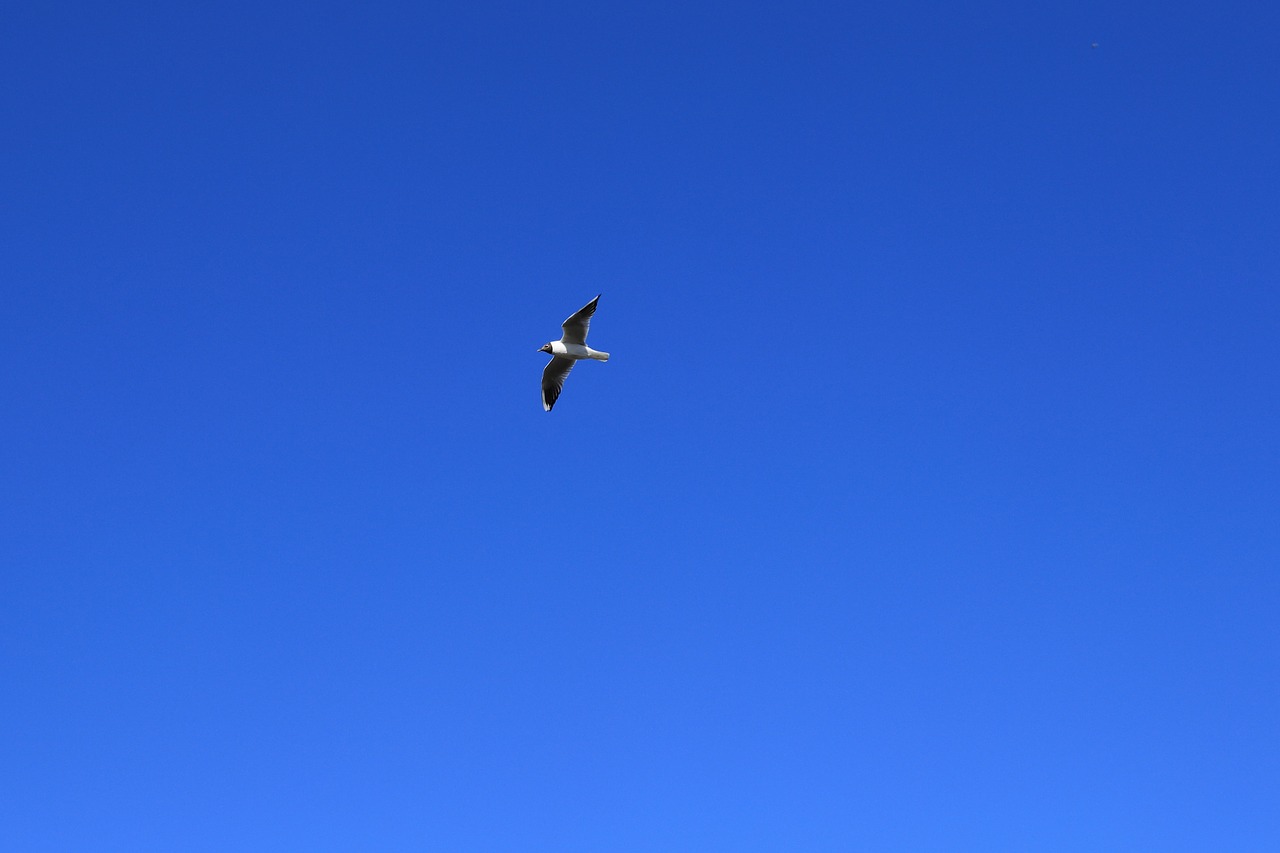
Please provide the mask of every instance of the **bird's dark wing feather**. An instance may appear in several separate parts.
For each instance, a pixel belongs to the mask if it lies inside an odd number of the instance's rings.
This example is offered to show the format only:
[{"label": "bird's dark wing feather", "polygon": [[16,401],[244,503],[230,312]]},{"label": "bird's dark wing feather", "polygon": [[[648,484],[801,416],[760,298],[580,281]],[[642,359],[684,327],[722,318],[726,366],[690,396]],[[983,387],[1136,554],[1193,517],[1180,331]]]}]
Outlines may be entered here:
[{"label": "bird's dark wing feather", "polygon": [[562,325],[563,333],[562,341],[567,344],[574,344],[585,345],[591,318],[595,312],[599,296],[598,295],[581,309],[568,318]]},{"label": "bird's dark wing feather", "polygon": [[550,412],[561,392],[566,378],[574,365],[573,359],[556,356],[545,367],[542,378],[542,399],[545,411]]}]

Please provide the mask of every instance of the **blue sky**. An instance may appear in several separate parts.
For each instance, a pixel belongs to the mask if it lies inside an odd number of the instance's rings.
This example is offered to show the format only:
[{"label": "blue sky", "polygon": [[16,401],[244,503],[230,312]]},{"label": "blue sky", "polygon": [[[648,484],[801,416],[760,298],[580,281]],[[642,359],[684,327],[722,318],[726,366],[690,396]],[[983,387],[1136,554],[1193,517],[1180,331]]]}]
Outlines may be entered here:
[{"label": "blue sky", "polygon": [[[688,4],[27,4],[0,31],[3,270],[0,394],[0,847],[27,850],[1276,850],[1280,843],[1279,457],[1280,181],[1276,10],[1262,3]],[[614,358],[575,369],[553,414],[539,406],[540,345],[599,291],[591,342]]]}]

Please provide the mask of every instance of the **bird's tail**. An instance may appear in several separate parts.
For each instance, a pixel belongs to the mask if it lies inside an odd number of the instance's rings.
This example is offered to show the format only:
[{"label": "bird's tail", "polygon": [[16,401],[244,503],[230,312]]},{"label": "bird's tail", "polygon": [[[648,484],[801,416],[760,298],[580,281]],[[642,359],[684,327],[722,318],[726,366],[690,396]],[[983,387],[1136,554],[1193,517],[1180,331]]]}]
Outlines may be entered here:
[{"label": "bird's tail", "polygon": [[610,354],[607,352],[595,351],[593,350],[590,357],[598,361],[606,362],[609,360]]}]

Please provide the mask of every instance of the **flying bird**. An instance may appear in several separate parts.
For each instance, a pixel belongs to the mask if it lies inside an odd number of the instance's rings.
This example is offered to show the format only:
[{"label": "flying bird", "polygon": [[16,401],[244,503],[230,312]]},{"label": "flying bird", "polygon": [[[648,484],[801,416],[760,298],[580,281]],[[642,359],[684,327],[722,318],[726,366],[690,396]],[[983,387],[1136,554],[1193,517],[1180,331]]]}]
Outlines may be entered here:
[{"label": "flying bird", "polygon": [[550,412],[561,392],[564,382],[576,361],[584,359],[608,361],[610,353],[593,350],[585,345],[591,319],[596,309],[599,298],[599,295],[562,323],[563,335],[560,341],[548,342],[537,351],[550,353],[553,357],[544,370],[542,378],[542,400],[545,411]]}]

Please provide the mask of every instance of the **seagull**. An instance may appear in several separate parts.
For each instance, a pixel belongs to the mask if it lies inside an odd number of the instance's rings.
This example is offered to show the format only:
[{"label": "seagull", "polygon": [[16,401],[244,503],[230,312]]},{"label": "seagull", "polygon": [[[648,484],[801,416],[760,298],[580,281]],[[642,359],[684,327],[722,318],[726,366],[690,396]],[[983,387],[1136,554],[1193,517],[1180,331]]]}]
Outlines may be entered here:
[{"label": "seagull", "polygon": [[542,399],[544,410],[550,412],[561,392],[564,382],[577,360],[590,359],[607,362],[611,354],[590,349],[585,343],[590,323],[599,299],[599,295],[562,323],[563,339],[545,344],[537,351],[548,353],[554,356],[544,370],[542,380]]}]

